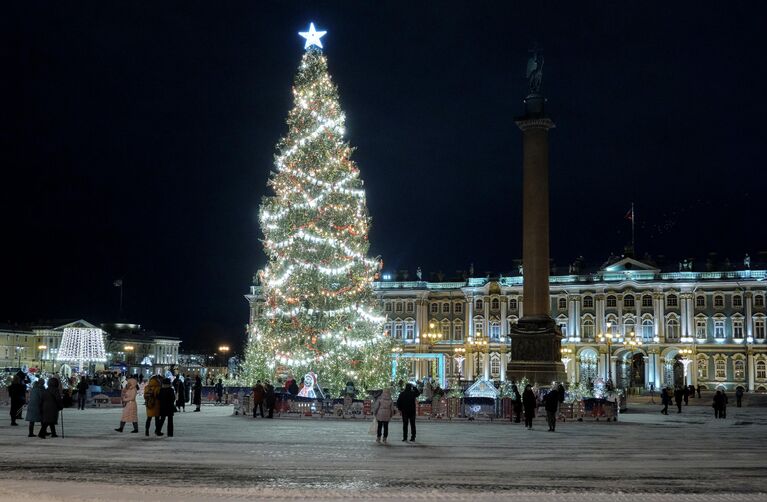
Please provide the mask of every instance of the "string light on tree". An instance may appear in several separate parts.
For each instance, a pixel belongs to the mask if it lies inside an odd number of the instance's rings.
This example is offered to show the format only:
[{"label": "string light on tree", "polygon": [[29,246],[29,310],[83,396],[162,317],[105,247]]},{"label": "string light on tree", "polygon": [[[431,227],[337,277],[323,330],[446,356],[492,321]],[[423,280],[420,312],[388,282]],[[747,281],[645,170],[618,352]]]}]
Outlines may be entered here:
[{"label": "string light on tree", "polygon": [[360,172],[351,157],[352,150],[345,138],[345,117],[340,107],[337,90],[330,77],[320,39],[327,32],[317,30],[312,22],[307,32],[298,32],[305,40],[305,49],[293,87],[293,107],[287,118],[288,132],[278,143],[273,172],[268,183],[273,194],[263,199],[259,213],[259,223],[264,236],[262,243],[269,262],[260,275],[265,301],[264,312],[249,326],[249,340],[244,368],[248,381],[276,378],[275,370],[290,373],[295,377],[314,372],[325,387],[340,391],[353,372],[357,386],[363,388],[381,387],[389,381],[391,368],[391,339],[383,330],[384,317],[377,311],[371,285],[381,267],[381,260],[368,258],[368,233],[370,224]]}]

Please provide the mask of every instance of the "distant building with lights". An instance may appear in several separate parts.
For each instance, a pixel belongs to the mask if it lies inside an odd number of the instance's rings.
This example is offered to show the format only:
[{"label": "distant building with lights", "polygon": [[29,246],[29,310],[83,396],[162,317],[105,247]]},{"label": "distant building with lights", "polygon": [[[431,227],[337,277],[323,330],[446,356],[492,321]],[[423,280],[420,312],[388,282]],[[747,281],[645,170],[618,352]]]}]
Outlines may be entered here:
[{"label": "distant building with lights", "polygon": [[[682,262],[673,270],[663,270],[651,262],[625,257],[612,259],[591,272],[572,266],[566,275],[550,275],[551,313],[563,333],[562,356],[570,382],[585,382],[611,378],[619,387],[645,389],[674,385],[674,366],[683,366],[685,383],[712,390],[721,386],[729,390],[739,387],[752,391],[767,391],[767,270],[751,270],[748,258],[741,270],[717,270],[709,263],[704,271],[693,270],[692,262]],[[387,319],[385,328],[400,344],[393,357],[401,364],[406,364],[412,378],[431,376],[451,385],[483,378],[503,383],[510,353],[509,328],[523,315],[522,275],[474,277],[456,281],[391,281],[391,275],[382,274],[383,280],[374,283],[374,292]],[[260,286],[252,286],[248,298],[251,323],[263,310],[263,298]]]}]

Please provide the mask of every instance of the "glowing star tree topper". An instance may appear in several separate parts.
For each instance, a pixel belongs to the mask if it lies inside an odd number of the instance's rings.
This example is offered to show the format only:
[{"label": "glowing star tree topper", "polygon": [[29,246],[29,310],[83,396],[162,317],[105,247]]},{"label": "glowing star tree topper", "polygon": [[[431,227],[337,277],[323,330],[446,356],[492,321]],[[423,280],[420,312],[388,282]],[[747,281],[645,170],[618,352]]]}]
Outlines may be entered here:
[{"label": "glowing star tree topper", "polygon": [[307,49],[312,46],[316,46],[320,48],[324,48],[320,39],[328,32],[326,31],[316,31],[315,27],[313,22],[310,24],[309,31],[305,32],[299,32],[300,36],[306,39],[304,48]]},{"label": "glowing star tree topper", "polygon": [[362,389],[379,388],[388,383],[391,375],[391,340],[383,328],[384,318],[378,312],[371,285],[380,269],[380,260],[367,257],[370,220],[367,212],[365,194],[359,170],[351,157],[352,149],[344,138],[345,117],[340,106],[337,89],[329,76],[326,59],[320,49],[319,37],[324,34],[310,25],[310,32],[300,33],[307,41],[293,89],[294,105],[287,118],[287,135],[278,143],[273,170],[268,183],[273,194],[262,199],[259,216],[267,265],[259,275],[261,281],[260,296],[264,299],[263,312],[253,316],[249,329],[249,340],[244,368],[247,382],[292,377],[313,373],[323,386],[338,391],[350,380]]}]

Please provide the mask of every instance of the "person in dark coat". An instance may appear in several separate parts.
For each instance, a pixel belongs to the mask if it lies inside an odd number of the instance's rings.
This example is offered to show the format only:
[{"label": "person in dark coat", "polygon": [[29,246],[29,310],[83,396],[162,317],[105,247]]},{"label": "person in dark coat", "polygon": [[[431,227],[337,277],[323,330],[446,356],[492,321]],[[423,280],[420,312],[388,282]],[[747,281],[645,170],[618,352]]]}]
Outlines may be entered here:
[{"label": "person in dark coat", "polygon": [[43,378],[39,378],[34,384],[30,392],[29,402],[27,408],[25,420],[29,423],[29,432],[28,437],[35,437],[34,428],[34,422],[42,423],[41,406],[42,392],[45,390]]},{"label": "person in dark coat", "polygon": [[185,411],[185,400],[184,398],[185,394],[185,390],[184,383],[179,375],[173,382],[172,386],[176,397],[175,406],[175,411]]},{"label": "person in dark coat", "polygon": [[191,377],[187,374],[184,379],[184,399],[185,403],[191,401],[191,397],[192,381]]},{"label": "person in dark coat", "polygon": [[159,423],[157,427],[156,433],[159,437],[163,435],[162,429],[165,422],[167,421],[167,437],[174,437],[173,417],[176,409],[176,396],[169,378],[163,378],[162,385],[158,397],[160,404],[160,412]]},{"label": "person in dark coat", "polygon": [[689,395],[691,398],[695,398],[696,393],[695,390],[695,386],[693,385],[689,385],[688,387],[689,391]]},{"label": "person in dark coat", "polygon": [[675,403],[678,409],[678,413],[682,413],[683,391],[680,387],[676,387],[673,394]]},{"label": "person in dark coat", "polygon": [[294,396],[298,395],[299,391],[299,387],[295,379],[291,379],[288,390],[290,394]]},{"label": "person in dark coat", "polygon": [[682,389],[684,405],[686,406],[688,405],[689,395],[689,388],[688,386],[684,386]]},{"label": "person in dark coat", "polygon": [[58,422],[59,411],[63,409],[63,403],[60,391],[60,383],[58,379],[51,377],[48,381],[48,388],[41,391],[41,401],[40,406],[42,422],[41,428],[38,434],[39,438],[44,439],[48,435],[46,431],[49,429],[51,437],[58,437],[55,428]]},{"label": "person in dark coat", "polygon": [[8,391],[11,402],[10,414],[12,427],[20,425],[16,421],[22,419],[21,414],[26,398],[26,386],[19,377],[17,374],[12,377],[12,382],[10,386],[8,386]]},{"label": "person in dark coat", "polygon": [[192,391],[193,393],[193,403],[196,407],[195,412],[200,412],[201,400],[202,385],[202,381],[199,375],[196,376]]},{"label": "person in dark coat", "polygon": [[728,398],[724,389],[721,390],[723,400],[723,404],[722,408],[720,412],[720,418],[724,419],[725,417],[726,419],[726,410],[728,402]]},{"label": "person in dark coat", "polygon": [[564,385],[560,383],[557,387],[557,390],[560,404],[564,403],[566,391]]},{"label": "person in dark coat", "polygon": [[556,421],[556,416],[560,401],[558,389],[552,388],[546,395],[544,398],[544,406],[547,417],[547,422],[549,427],[548,431],[552,432],[555,431]]},{"label": "person in dark coat", "polygon": [[221,380],[220,377],[218,381],[215,385],[214,388],[216,396],[216,405],[218,405],[222,404],[223,388],[222,378]]},{"label": "person in dark coat", "polygon": [[701,398],[701,387],[699,384],[696,389],[697,393],[697,397],[700,398]]},{"label": "person in dark coat", "polygon": [[736,407],[742,407],[742,400],[744,393],[744,391],[742,387],[738,387],[736,390],[735,394],[736,398]]},{"label": "person in dark coat", "polygon": [[670,389],[664,387],[661,391],[661,401],[663,405],[663,409],[661,411],[662,414],[668,415],[668,407],[671,403]]},{"label": "person in dark coat", "polygon": [[724,412],[723,412],[725,404],[724,401],[724,396],[720,390],[717,390],[714,396],[713,401],[713,405],[715,416],[715,418],[724,418]]},{"label": "person in dark coat", "polygon": [[416,400],[420,392],[409,383],[408,383],[400,394],[397,401],[397,408],[402,416],[403,424],[403,437],[402,441],[407,441],[408,433],[408,422],[410,425],[410,433],[411,431],[410,441],[415,443],[416,431],[415,419],[416,415]]},{"label": "person in dark coat", "polygon": [[535,410],[537,406],[537,400],[535,395],[530,384],[527,384],[522,395],[522,402],[524,410],[525,418],[525,425],[527,429],[532,430],[533,421],[535,414]]},{"label": "person in dark coat", "polygon": [[522,397],[520,393],[516,384],[512,384],[512,405],[513,419],[514,423],[520,423],[523,405],[522,404]]},{"label": "person in dark coat", "polygon": [[260,412],[261,417],[264,418],[264,403],[263,403],[266,393],[265,389],[260,380],[258,380],[256,384],[252,389],[253,409],[253,418],[257,418],[257,412],[261,411]]},{"label": "person in dark coat", "polygon": [[78,410],[84,410],[86,402],[87,397],[88,385],[87,377],[83,375],[78,383],[76,387],[78,396],[77,401]]},{"label": "person in dark coat", "polygon": [[267,418],[273,418],[273,413],[275,408],[276,400],[275,387],[267,381],[265,384],[265,402],[267,409],[268,413]]}]

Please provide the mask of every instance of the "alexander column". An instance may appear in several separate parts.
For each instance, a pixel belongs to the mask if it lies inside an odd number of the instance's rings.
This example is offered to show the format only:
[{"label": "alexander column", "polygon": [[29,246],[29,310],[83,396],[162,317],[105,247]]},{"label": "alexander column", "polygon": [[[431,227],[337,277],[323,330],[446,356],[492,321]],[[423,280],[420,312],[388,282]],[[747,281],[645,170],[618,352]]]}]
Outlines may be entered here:
[{"label": "alexander column", "polygon": [[561,359],[561,334],[550,314],[549,273],[549,164],[548,131],[556,126],[544,111],[545,99],[540,92],[542,76],[543,58],[536,50],[528,62],[527,73],[529,93],[525,99],[525,114],[515,120],[523,135],[523,293],[524,306],[523,316],[511,330],[511,360],[508,365],[507,378],[518,381],[525,376],[531,383],[546,384],[566,381],[566,374]]}]

